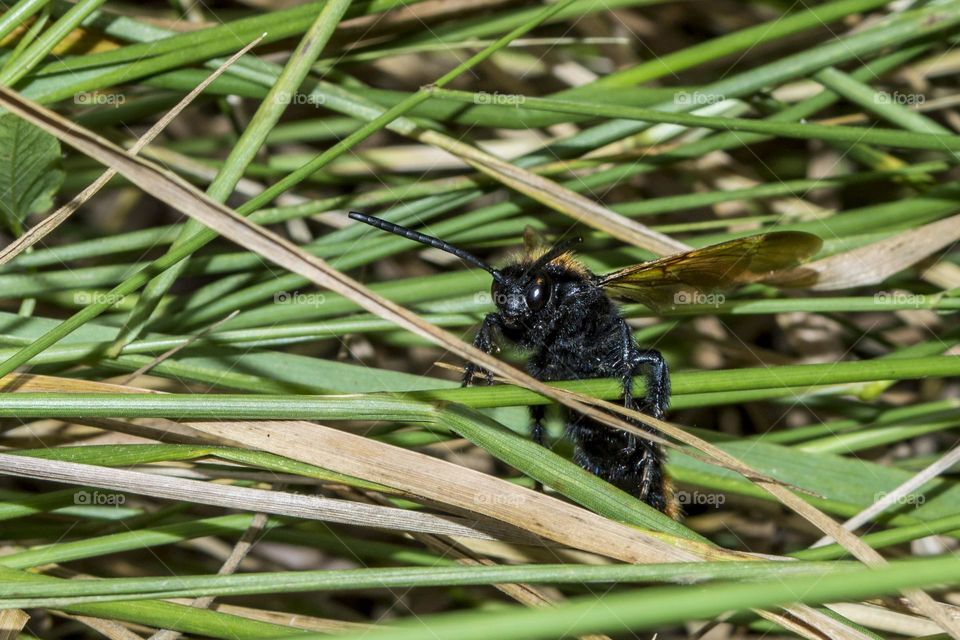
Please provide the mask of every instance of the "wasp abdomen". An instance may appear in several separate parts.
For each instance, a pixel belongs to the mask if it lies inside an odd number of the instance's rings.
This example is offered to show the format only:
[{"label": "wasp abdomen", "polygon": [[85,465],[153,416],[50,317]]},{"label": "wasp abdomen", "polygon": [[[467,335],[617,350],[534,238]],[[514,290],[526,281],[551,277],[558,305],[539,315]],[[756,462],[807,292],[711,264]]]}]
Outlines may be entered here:
[{"label": "wasp abdomen", "polygon": [[574,460],[579,466],[672,517],[678,517],[678,509],[674,499],[671,485],[663,470],[664,455],[660,445],[625,432],[612,429],[583,416],[571,416],[565,432],[575,446]]}]

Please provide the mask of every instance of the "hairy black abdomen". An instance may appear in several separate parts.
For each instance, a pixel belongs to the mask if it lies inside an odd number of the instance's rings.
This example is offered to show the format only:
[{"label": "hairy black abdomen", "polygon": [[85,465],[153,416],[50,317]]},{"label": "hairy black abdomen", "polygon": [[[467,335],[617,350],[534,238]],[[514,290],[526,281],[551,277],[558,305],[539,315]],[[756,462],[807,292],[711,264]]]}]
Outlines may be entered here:
[{"label": "hairy black abdomen", "polygon": [[[663,454],[660,445],[625,432],[611,428],[581,415],[577,415],[567,423],[567,435],[575,445],[574,461],[583,468],[661,511],[672,515],[672,503],[662,470]],[[652,433],[647,427],[637,425]]]}]

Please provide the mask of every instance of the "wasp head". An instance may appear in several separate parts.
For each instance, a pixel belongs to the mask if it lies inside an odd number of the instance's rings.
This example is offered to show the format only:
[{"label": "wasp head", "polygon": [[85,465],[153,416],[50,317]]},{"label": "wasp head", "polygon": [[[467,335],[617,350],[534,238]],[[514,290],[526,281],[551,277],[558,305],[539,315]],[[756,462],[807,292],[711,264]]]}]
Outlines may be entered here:
[{"label": "wasp head", "polygon": [[509,328],[539,331],[547,329],[559,316],[557,309],[563,303],[559,300],[569,288],[572,273],[569,267],[562,266],[565,262],[561,257],[570,250],[570,246],[581,240],[575,239],[557,245],[536,259],[524,261],[509,265],[496,272],[491,289],[491,295],[504,325]]},{"label": "wasp head", "polygon": [[530,326],[538,324],[539,315],[550,312],[555,298],[555,285],[547,269],[542,268],[532,271],[520,264],[507,266],[498,273],[502,277],[494,279],[491,288],[491,296],[505,325],[509,327]]}]

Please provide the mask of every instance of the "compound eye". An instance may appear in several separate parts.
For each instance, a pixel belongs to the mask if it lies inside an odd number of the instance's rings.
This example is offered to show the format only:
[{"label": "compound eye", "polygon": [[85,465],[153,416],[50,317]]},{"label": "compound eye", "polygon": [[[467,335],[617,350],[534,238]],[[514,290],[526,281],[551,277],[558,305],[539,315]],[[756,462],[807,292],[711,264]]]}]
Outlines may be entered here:
[{"label": "compound eye", "polygon": [[526,290],[526,300],[528,308],[532,311],[539,311],[545,306],[549,299],[551,290],[551,283],[543,276],[537,278],[535,282]]}]

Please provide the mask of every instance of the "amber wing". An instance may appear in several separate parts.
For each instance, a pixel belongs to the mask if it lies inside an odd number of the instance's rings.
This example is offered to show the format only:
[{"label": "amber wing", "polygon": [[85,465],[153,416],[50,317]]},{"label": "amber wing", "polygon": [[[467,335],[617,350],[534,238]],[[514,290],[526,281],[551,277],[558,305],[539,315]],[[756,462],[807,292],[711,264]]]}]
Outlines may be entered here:
[{"label": "amber wing", "polygon": [[762,280],[777,272],[797,266],[820,250],[822,242],[818,236],[802,232],[783,231],[750,236],[631,266],[599,277],[598,282],[611,296],[617,299],[642,303],[654,309],[668,308],[691,303],[708,303],[712,299],[704,295],[739,285]]}]

